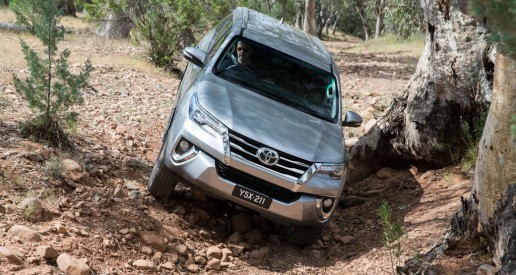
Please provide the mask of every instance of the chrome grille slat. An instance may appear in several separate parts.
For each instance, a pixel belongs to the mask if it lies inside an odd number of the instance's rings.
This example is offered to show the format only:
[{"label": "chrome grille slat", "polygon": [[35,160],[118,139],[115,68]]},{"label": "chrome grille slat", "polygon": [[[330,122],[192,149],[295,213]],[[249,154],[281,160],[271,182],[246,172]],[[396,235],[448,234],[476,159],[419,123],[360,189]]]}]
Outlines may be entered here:
[{"label": "chrome grille slat", "polygon": [[247,145],[252,147],[256,149],[258,149],[258,147],[256,147],[253,145],[249,143],[248,143],[244,140],[232,134],[230,134],[230,138],[233,138],[241,142],[246,144]]},{"label": "chrome grille slat", "polygon": [[271,166],[263,164],[258,158],[256,154],[259,149],[265,147],[270,147],[260,143],[230,130],[229,133],[229,140],[231,155],[235,155],[255,165],[277,173],[283,176],[294,180],[298,179],[311,167],[312,163],[277,150],[273,148],[270,148],[278,151],[280,157],[278,163]]},{"label": "chrome grille slat", "polygon": [[296,161],[291,160],[283,157],[280,157],[280,159],[284,160],[297,165],[302,166],[306,168],[308,168],[312,165],[310,165]]}]

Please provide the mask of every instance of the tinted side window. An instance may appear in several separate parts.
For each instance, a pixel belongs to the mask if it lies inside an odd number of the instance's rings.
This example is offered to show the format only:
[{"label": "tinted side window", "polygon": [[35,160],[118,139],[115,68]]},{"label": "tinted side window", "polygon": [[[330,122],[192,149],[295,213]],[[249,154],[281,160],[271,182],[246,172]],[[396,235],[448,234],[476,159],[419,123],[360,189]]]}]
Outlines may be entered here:
[{"label": "tinted side window", "polygon": [[208,55],[207,59],[209,61],[220,47],[225,40],[229,34],[230,30],[232,26],[232,17],[228,16],[224,20],[215,30],[215,35],[214,33],[213,38],[209,46]]},{"label": "tinted side window", "polygon": [[198,45],[198,48],[206,52],[208,52],[208,50],[209,46],[214,34],[215,34],[215,29],[213,29],[207,33],[201,40]]}]

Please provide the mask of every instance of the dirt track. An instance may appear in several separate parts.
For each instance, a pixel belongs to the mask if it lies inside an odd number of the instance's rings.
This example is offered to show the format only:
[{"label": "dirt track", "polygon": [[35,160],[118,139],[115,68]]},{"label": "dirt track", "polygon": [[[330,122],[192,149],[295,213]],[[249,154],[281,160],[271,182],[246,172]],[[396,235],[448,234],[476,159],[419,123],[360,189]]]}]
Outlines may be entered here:
[{"label": "dirt track", "polygon": [[[0,274],[59,274],[55,257],[45,258],[40,246],[51,246],[60,254],[67,253],[78,259],[86,259],[85,264],[96,274],[142,274],[219,272],[241,274],[387,274],[392,272],[390,257],[381,240],[382,226],[376,213],[383,200],[390,201],[394,219],[403,221],[407,233],[403,245],[402,261],[424,253],[441,241],[448,227],[450,218],[460,206],[460,197],[467,194],[471,185],[471,176],[454,167],[421,173],[415,168],[404,170],[383,169],[366,180],[347,186],[346,196],[359,196],[362,200],[350,206],[351,201],[344,201],[337,211],[324,236],[316,245],[304,248],[287,246],[273,223],[215,200],[203,197],[187,188],[180,189],[175,199],[166,204],[157,203],[146,191],[146,184],[152,163],[159,149],[161,136],[179,81],[171,77],[149,73],[130,66],[94,64],[95,69],[85,93],[85,103],[76,110],[81,113],[77,131],[71,136],[77,147],[75,151],[59,151],[21,137],[15,125],[30,116],[30,111],[14,90],[11,73],[26,73],[23,68],[1,67],[0,76],[0,247],[5,253],[0,259]],[[380,117],[394,96],[400,95],[417,62],[417,56],[374,53],[355,54],[346,50],[360,42],[344,40],[326,43],[340,67],[345,103],[349,109],[359,111],[366,121]],[[480,262],[472,249],[441,260],[442,274],[474,272]],[[104,56],[121,52],[136,57],[141,51],[128,45],[99,48],[87,43],[89,37],[84,37],[84,43],[63,43],[62,48],[69,48],[74,53]],[[29,197],[37,197],[44,209],[41,215],[29,221],[20,207],[21,201]],[[56,160],[72,160],[67,173],[56,179],[49,175],[49,167]],[[39,241],[13,231],[13,225],[24,225],[40,236]],[[234,233],[235,221],[252,223],[252,230],[240,236]],[[18,39],[16,34],[0,33],[0,41]],[[213,251],[218,249],[227,256],[214,262]],[[361,136],[363,128],[346,132],[347,136]],[[12,252],[23,264],[6,256],[5,248]],[[80,70],[78,62],[71,67]]]}]

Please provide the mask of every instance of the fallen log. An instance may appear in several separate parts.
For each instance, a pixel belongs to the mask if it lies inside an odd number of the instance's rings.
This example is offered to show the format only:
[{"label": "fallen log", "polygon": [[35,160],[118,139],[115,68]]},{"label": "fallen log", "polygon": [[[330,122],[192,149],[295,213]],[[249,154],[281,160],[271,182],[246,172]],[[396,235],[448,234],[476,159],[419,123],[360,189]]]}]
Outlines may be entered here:
[{"label": "fallen log", "polygon": [[0,23],[0,28],[1,30],[5,30],[19,33],[22,32],[28,32],[30,31],[27,27],[23,26],[16,25],[14,24],[4,23]]}]

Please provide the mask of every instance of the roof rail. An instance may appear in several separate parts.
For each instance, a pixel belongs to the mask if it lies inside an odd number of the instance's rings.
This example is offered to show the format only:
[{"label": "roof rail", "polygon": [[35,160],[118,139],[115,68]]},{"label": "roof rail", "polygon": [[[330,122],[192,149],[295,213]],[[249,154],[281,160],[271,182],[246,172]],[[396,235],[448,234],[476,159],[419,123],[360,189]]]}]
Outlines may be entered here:
[{"label": "roof rail", "polygon": [[249,18],[249,10],[245,7],[243,8],[242,9],[242,29],[245,29],[247,27],[247,23],[249,19],[248,16]]}]

